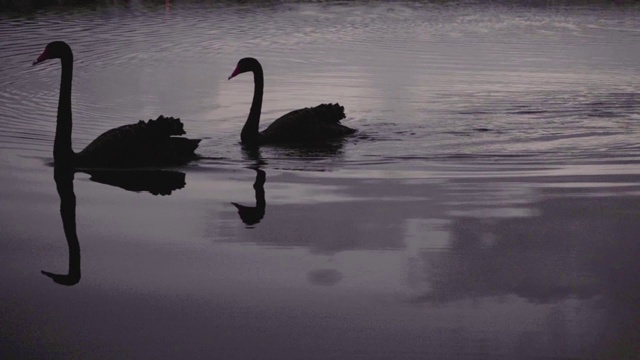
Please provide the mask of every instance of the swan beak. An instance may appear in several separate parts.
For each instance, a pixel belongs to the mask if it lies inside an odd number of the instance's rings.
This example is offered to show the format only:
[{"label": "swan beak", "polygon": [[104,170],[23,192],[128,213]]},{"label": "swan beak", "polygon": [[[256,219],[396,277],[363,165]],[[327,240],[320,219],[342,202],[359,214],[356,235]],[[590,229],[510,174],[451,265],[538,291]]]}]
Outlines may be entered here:
[{"label": "swan beak", "polygon": [[48,59],[47,53],[46,49],[33,63],[32,65],[35,65]]},{"label": "swan beak", "polygon": [[233,72],[228,78],[228,80],[230,80],[234,77],[240,73],[240,71],[238,67],[236,67],[236,68]]}]

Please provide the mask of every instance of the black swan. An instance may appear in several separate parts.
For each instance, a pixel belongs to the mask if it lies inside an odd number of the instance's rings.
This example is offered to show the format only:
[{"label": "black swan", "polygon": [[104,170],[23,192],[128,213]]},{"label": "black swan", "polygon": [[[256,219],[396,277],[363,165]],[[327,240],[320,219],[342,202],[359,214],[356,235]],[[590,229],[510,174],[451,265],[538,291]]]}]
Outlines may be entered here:
[{"label": "black swan", "polygon": [[73,54],[70,47],[65,42],[56,41],[48,44],[42,53],[33,64],[37,64],[48,59],[60,58],[62,67],[61,82],[58,107],[56,133],[54,143],[54,163],[83,168],[108,167],[147,167],[180,165],[196,158],[194,152],[199,143],[199,139],[189,139],[176,136],[185,134],[180,119],[169,117],[159,116],[156,120],[140,121],[136,124],[125,125],[109,130],[98,137],[79,153],[73,151],[71,143],[72,122],[71,97],[73,62]]},{"label": "black swan", "polygon": [[254,93],[249,115],[241,133],[241,142],[248,145],[271,144],[321,144],[329,140],[353,134],[356,130],[340,124],[340,120],[345,118],[344,107],[337,104],[322,104],[316,107],[294,110],[277,119],[264,130],[259,132],[259,125],[263,94],[264,80],[262,67],[255,58],[242,58],[228,80],[239,74],[250,71],[254,73]]}]

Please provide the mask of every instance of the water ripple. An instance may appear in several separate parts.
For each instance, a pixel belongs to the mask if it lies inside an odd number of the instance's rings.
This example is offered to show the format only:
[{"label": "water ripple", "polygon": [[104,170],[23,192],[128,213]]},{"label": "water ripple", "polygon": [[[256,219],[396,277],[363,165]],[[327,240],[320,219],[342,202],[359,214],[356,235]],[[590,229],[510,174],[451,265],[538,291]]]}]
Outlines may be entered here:
[{"label": "water ripple", "polygon": [[435,161],[582,161],[639,158],[640,152],[636,139],[640,129],[640,97],[639,74],[638,7],[545,7],[517,6],[419,2],[231,2],[207,3],[188,1],[167,5],[157,4],[108,5],[44,9],[28,16],[4,17],[0,23],[0,89],[0,145],[6,149],[28,148],[49,155],[54,133],[60,71],[59,64],[51,61],[32,68],[31,63],[49,41],[63,39],[73,47],[75,58],[73,92],[74,148],[79,149],[107,129],[162,114],[182,117],[191,136],[204,138],[202,155],[231,162],[248,161],[237,148],[238,135],[251,101],[252,85],[248,75],[226,82],[238,59],[249,55],[260,59],[265,69],[265,93],[263,125],[292,109],[337,100],[347,108],[346,124],[360,129],[360,133],[335,154],[298,154],[270,149],[263,154],[269,162],[293,168],[298,157],[329,166]]}]

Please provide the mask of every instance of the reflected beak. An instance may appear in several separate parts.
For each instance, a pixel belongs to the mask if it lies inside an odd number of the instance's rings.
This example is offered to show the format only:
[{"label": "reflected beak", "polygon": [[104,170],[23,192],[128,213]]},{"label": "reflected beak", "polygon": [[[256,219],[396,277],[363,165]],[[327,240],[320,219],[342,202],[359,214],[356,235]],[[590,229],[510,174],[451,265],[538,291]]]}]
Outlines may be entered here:
[{"label": "reflected beak", "polygon": [[228,80],[230,80],[234,77],[240,73],[239,67],[236,67],[236,68],[233,72],[228,78]]},{"label": "reflected beak", "polygon": [[48,59],[47,54],[46,48],[41,55],[34,61],[32,65],[35,65]]}]

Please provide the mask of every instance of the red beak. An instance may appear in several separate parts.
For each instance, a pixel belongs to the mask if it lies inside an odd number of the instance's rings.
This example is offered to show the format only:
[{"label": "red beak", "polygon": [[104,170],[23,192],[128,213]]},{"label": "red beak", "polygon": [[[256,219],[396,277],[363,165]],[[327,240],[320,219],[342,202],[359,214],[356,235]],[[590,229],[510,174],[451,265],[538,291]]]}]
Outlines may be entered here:
[{"label": "red beak", "polygon": [[228,77],[228,80],[232,79],[234,77],[240,73],[240,71],[239,67],[236,67],[232,74]]},{"label": "red beak", "polygon": [[42,53],[33,63],[33,65],[35,65],[48,59],[47,49],[45,49]]}]

